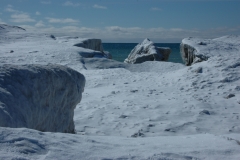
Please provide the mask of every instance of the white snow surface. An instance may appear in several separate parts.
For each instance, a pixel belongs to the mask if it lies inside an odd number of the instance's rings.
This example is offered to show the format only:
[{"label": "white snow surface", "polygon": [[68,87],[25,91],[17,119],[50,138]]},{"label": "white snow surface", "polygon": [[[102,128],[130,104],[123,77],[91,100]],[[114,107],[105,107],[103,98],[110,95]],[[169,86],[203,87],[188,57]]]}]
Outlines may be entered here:
[{"label": "white snow surface", "polygon": [[20,32],[27,31],[25,29],[17,26],[11,26],[4,24],[0,24],[0,33],[3,34],[1,33],[12,32]]},{"label": "white snow surface", "polygon": [[[239,48],[240,37],[222,37],[220,42],[212,39],[211,44],[220,49],[213,50],[209,49],[212,54],[208,60],[188,67],[181,64],[166,62],[146,62],[136,65],[126,64],[107,59],[90,58],[83,58],[80,53],[90,53],[95,51],[78,47],[73,47],[69,39],[58,38],[54,40],[45,34],[19,33],[1,33],[0,64],[40,64],[44,65],[50,63],[65,65],[78,71],[86,77],[86,84],[81,102],[77,106],[74,112],[74,121],[77,134],[71,134],[42,132],[25,128],[0,128],[0,159],[125,159],[187,159],[240,159],[240,125],[239,121],[240,109],[240,55]],[[189,40],[187,43],[196,43]],[[11,49],[15,52],[10,53]]]}]

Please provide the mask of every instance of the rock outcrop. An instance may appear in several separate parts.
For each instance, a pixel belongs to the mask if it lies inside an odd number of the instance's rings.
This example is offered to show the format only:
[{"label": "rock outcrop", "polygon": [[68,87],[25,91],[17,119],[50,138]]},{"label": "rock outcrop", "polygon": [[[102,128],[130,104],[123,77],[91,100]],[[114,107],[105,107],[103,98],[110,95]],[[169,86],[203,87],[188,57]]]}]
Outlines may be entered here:
[{"label": "rock outcrop", "polygon": [[147,61],[167,61],[169,56],[171,52],[171,50],[170,48],[166,48],[158,47],[154,46],[154,43],[148,39],[146,39],[141,43],[140,43],[136,46],[135,47],[131,52],[128,57],[124,61],[125,63],[129,63],[133,64],[140,63]]},{"label": "rock outcrop", "polygon": [[83,75],[76,71],[67,67],[59,65],[50,65],[4,65],[0,66],[0,127],[7,127],[18,128],[22,127],[34,129],[41,131],[73,133],[75,132],[74,122],[73,119],[75,107],[81,100],[85,84],[85,78]]},{"label": "rock outcrop", "polygon": [[82,53],[81,56],[85,58],[105,58],[112,59],[112,55],[108,52],[103,50],[102,42],[101,39],[86,39],[82,40],[82,42],[74,44],[73,46],[80,47],[93,50],[97,52],[86,53]]},{"label": "rock outcrop", "polygon": [[72,45],[75,46],[84,48],[91,49],[97,51],[103,52],[102,42],[101,39],[86,39],[82,40],[82,42]]},{"label": "rock outcrop", "polygon": [[182,58],[185,65],[189,66],[198,62],[206,61],[207,60],[211,57],[218,56],[222,57],[225,56],[232,56],[236,54],[238,54],[239,40],[239,36],[235,36],[231,35],[232,36],[226,36],[214,39],[207,39],[195,38],[191,37],[183,39],[181,44],[180,45],[180,49]]}]

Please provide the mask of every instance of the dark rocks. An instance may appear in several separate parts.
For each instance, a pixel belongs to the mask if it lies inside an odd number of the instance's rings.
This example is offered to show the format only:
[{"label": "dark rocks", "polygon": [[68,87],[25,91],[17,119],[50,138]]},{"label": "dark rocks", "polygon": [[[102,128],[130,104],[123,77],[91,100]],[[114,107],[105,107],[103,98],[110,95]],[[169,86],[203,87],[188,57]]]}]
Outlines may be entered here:
[{"label": "dark rocks", "polygon": [[199,113],[201,115],[210,115],[210,112],[208,110],[204,110]]},{"label": "dark rocks", "polygon": [[233,94],[228,94],[228,95],[224,97],[224,98],[228,99],[236,96]]},{"label": "dark rocks", "polygon": [[129,91],[133,93],[138,92],[138,90],[131,90]]},{"label": "dark rocks", "polygon": [[200,67],[196,69],[195,72],[198,73],[202,73],[203,71],[202,67]]},{"label": "dark rocks", "polygon": [[208,45],[204,42],[200,42],[197,44],[202,45]]},{"label": "dark rocks", "polygon": [[125,115],[122,115],[118,118],[124,118],[122,119],[129,117]]},{"label": "dark rocks", "polygon": [[170,128],[166,129],[163,131],[172,132],[176,132],[176,131]]},{"label": "dark rocks", "polygon": [[54,39],[55,41],[56,39],[54,35],[50,35],[50,38]]},{"label": "dark rocks", "polygon": [[135,138],[138,137],[144,137],[144,135],[141,131],[140,129],[138,132],[130,136]]}]

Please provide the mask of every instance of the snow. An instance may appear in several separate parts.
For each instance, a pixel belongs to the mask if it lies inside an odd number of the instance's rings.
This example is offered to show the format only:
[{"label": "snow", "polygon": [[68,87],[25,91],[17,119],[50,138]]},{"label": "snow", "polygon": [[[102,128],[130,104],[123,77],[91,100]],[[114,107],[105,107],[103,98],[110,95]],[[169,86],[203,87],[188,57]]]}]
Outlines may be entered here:
[{"label": "snow", "polygon": [[158,47],[154,46],[154,43],[148,39],[144,39],[144,41],[136,46],[135,47],[124,61],[126,63],[134,64],[141,63],[142,63],[146,61],[167,61],[170,53],[171,53],[171,49],[170,48],[166,48]]},{"label": "snow", "polygon": [[[76,134],[42,132],[25,128],[0,128],[0,158],[6,159],[134,159],[239,159],[240,131],[239,119],[240,109],[240,68],[239,36],[228,36],[210,40],[190,38],[190,40],[184,39],[184,43],[195,48],[198,54],[207,55],[208,59],[200,63],[196,63],[190,66],[168,62],[151,61],[138,64],[127,64],[104,58],[83,58],[80,53],[91,53],[95,51],[89,49],[73,46],[72,40],[65,37],[53,39],[48,35],[37,33],[33,34],[28,32],[20,33],[14,32],[1,34],[0,60],[2,64],[39,64],[44,65],[51,63],[67,66],[83,74],[86,79],[86,85],[80,102],[74,111],[74,119]],[[201,45],[197,43],[209,41],[208,45]],[[11,49],[15,52],[10,53]]]},{"label": "snow", "polygon": [[0,126],[5,127],[19,128],[24,127],[44,131],[74,133],[75,129],[73,120],[74,110],[77,104],[81,101],[82,93],[84,89],[85,79],[83,75],[67,67],[58,65],[52,65],[6,65],[0,66]]},{"label": "snow", "polygon": [[[68,159],[103,159],[101,160],[110,159],[132,159],[136,160],[151,159],[176,159],[180,160],[193,159],[239,159],[239,146],[234,138],[231,138],[224,135],[220,136],[205,134],[190,136],[172,136],[168,137],[164,136],[144,138],[130,138],[110,136],[81,136],[81,135],[40,132],[28,129],[20,129],[0,128],[0,132],[5,135],[1,140],[0,154],[2,159],[57,159],[61,160]],[[235,134],[232,136],[240,138],[239,135]]]},{"label": "snow", "polygon": [[4,24],[0,24],[0,33],[5,32],[3,33],[10,32],[21,32],[26,31],[26,30],[20,27],[16,26],[11,26]]}]

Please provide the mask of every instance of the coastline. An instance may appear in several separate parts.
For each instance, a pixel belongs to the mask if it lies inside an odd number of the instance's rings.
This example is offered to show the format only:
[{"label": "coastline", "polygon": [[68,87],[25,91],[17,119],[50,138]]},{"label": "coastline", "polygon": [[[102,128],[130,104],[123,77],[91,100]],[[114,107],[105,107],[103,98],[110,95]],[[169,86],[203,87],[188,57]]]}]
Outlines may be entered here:
[{"label": "coastline", "polygon": [[[50,35],[30,33],[12,33],[3,33],[8,39],[1,40],[0,57],[1,67],[5,64],[16,65],[38,64],[39,65],[56,64],[71,68],[85,76],[86,82],[81,102],[76,105],[73,116],[76,134],[71,134],[51,132],[43,132],[25,128],[10,128],[0,127],[1,136],[0,141],[0,158],[5,159],[78,159],[124,159],[234,159],[239,159],[240,128],[239,124],[240,104],[240,72],[239,68],[240,54],[240,36],[233,37],[229,36],[218,39],[184,39],[183,42],[197,49],[197,55],[210,50],[211,55],[207,60],[188,66],[179,63],[165,62],[147,62],[131,65],[104,58],[85,58],[80,55],[83,53],[92,55],[98,52],[91,49],[73,46],[74,44],[82,42],[81,38],[77,39],[62,37],[56,37],[55,41]],[[0,88],[4,91],[4,82]],[[198,45],[201,44],[206,41],[206,45]],[[64,84],[59,84],[65,87],[69,87]],[[4,105],[0,103],[3,110]]]}]

